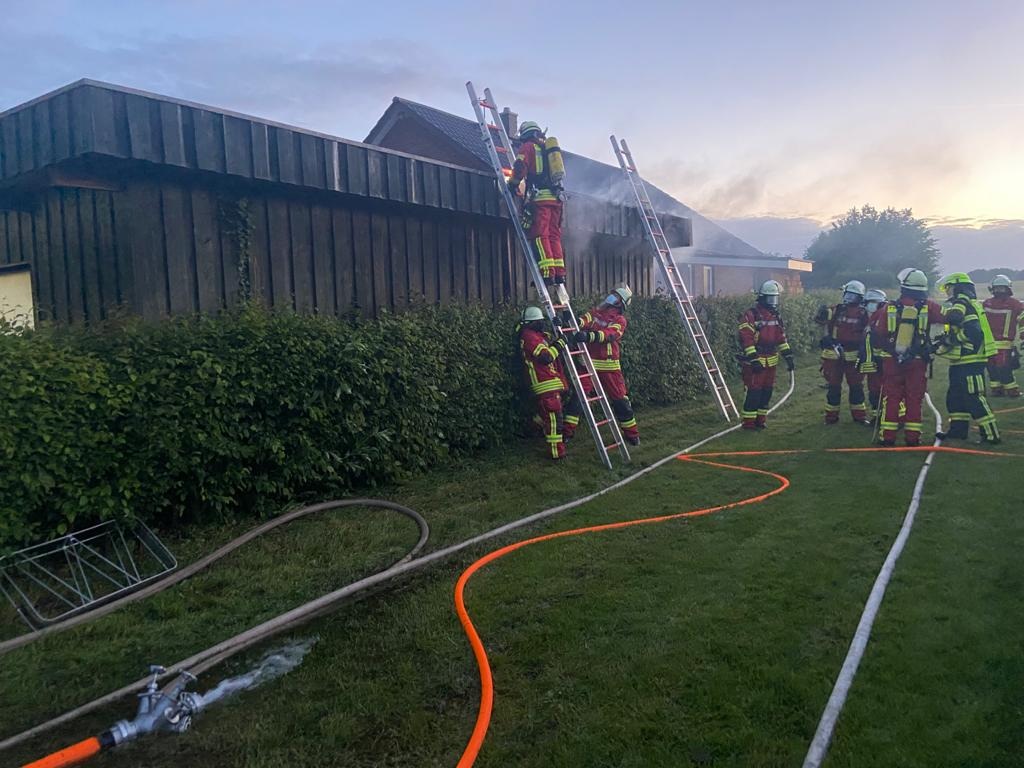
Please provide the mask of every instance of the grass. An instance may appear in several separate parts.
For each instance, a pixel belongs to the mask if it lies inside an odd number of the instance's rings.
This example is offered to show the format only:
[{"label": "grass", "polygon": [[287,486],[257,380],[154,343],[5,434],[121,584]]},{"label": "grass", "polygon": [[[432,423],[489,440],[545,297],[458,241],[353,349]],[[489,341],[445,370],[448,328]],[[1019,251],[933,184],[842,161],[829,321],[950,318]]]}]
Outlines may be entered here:
[{"label": "grass", "polygon": [[[916,454],[823,454],[746,457],[741,463],[786,475],[793,486],[779,497],[716,515],[548,542],[520,550],[483,570],[469,584],[466,601],[490,654],[496,689],[494,720],[478,766],[792,766],[801,761],[879,566],[902,520],[923,456]],[[463,567],[491,548],[535,533],[693,509],[764,493],[776,484],[768,477],[673,461],[641,480],[530,530],[491,543],[309,625],[298,634],[320,638],[303,665],[286,677],[203,714],[185,736],[146,740],[98,758],[94,765],[345,766],[453,766],[472,729],[479,692],[476,668],[451,606],[451,589]],[[829,766],[1018,766],[1024,684],[1024,602],[1019,554],[1024,526],[1010,511],[1014,460],[939,455],[930,477],[917,526],[899,565],[837,735]],[[177,659],[393,559],[416,538],[411,526],[375,512],[351,512],[296,524],[233,556],[230,561],[169,593],[4,657],[0,672],[0,733],[10,734],[137,677],[147,662]],[[386,495],[423,511],[432,523],[432,549],[593,490],[626,473],[601,471],[583,437],[563,466],[544,463],[538,446],[519,444],[393,489]],[[819,423],[823,395],[808,364],[794,402],[774,416],[767,434],[732,434],[704,450],[866,446],[869,431],[848,423],[827,429]],[[719,427],[712,411],[689,406],[640,413],[644,442],[634,464],[647,464]],[[98,730],[131,713],[127,701],[13,754],[26,759]],[[172,545],[191,559],[237,532],[218,528]],[[252,664],[252,654],[206,674],[199,689]],[[940,404],[944,388],[939,369],[933,389]],[[1003,419],[1024,428],[1024,412]]]}]

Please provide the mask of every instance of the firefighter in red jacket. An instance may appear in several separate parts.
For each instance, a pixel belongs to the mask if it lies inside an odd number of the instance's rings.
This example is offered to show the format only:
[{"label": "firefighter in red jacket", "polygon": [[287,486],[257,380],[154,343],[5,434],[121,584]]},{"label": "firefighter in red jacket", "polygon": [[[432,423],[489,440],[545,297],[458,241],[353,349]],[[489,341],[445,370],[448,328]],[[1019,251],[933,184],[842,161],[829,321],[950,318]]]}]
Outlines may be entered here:
[{"label": "firefighter in red jacket", "polygon": [[848,386],[851,415],[856,423],[871,424],[866,413],[863,381],[865,376],[857,369],[864,337],[869,321],[868,313],[863,304],[865,288],[862,282],[854,280],[844,284],[842,302],[830,308],[822,305],[814,319],[817,324],[825,326],[826,334],[821,341],[822,372],[828,385],[824,419],[826,424],[838,424],[844,377]]},{"label": "firefighter in red jacket", "polygon": [[[884,377],[884,360],[890,354],[885,350],[874,345],[870,329],[866,329],[864,336],[864,342],[859,360],[858,369],[866,377],[870,410],[869,417],[873,420],[878,418]],[[884,291],[877,289],[870,289],[865,293],[864,304],[869,316],[869,322],[879,310],[884,310],[887,305],[887,296]]]},{"label": "firefighter in red jacket", "polygon": [[908,446],[919,446],[922,427],[922,404],[927,388],[927,371],[931,354],[932,338],[940,334],[944,320],[941,306],[928,298],[928,278],[921,270],[912,269],[901,271],[901,296],[873,314],[870,327],[874,346],[889,354],[883,361],[883,413],[881,421],[882,445],[894,446],[901,419],[901,403],[905,405],[904,438]]},{"label": "firefighter in red jacket", "polygon": [[518,135],[520,144],[508,183],[514,194],[525,196],[524,215],[524,227],[532,244],[543,280],[548,286],[564,283],[566,272],[561,236],[564,193],[563,189],[564,169],[561,152],[555,139],[546,137],[536,122],[524,121]]},{"label": "firefighter in red jacket", "polygon": [[988,360],[989,385],[992,396],[1020,397],[1020,389],[1015,380],[1014,371],[1020,367],[1018,350],[1016,346],[1017,339],[1024,339],[1024,303],[1013,297],[1012,282],[1006,275],[997,275],[988,287],[992,296],[983,302],[983,307],[994,337],[997,354]]},{"label": "firefighter in red jacket", "polygon": [[767,280],[759,289],[756,304],[741,315],[739,319],[738,333],[741,350],[742,376],[746,392],[741,414],[744,430],[765,429],[769,405],[776,377],[776,369],[781,355],[785,360],[789,371],[794,371],[794,359],[779,312],[781,286],[776,280]]},{"label": "firefighter in red jacket", "polygon": [[632,290],[625,284],[615,287],[599,306],[588,311],[579,318],[580,331],[574,337],[574,342],[586,344],[595,369],[626,441],[632,445],[639,445],[639,434],[636,420],[628,395],[628,388],[622,373],[620,359],[620,342],[625,333],[628,323],[625,312],[632,298]]},{"label": "firefighter in red jacket", "polygon": [[539,419],[548,447],[550,458],[556,460],[565,458],[565,446],[563,438],[563,395],[568,391],[568,386],[558,362],[566,346],[564,341],[555,342],[550,332],[545,329],[546,322],[541,309],[535,306],[529,306],[524,310],[519,328],[520,346],[532,393],[535,397]]}]

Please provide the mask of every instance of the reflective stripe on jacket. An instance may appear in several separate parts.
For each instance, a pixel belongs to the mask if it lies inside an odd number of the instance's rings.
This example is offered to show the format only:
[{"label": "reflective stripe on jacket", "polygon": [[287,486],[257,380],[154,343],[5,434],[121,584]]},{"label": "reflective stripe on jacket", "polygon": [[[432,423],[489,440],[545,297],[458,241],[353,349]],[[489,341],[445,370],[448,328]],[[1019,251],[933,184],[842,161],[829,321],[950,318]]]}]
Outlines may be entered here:
[{"label": "reflective stripe on jacket", "polygon": [[624,334],[628,325],[627,317],[615,307],[599,308],[590,309],[579,318],[580,329],[595,334],[595,341],[586,343],[596,371],[621,371],[620,356],[620,341]]}]

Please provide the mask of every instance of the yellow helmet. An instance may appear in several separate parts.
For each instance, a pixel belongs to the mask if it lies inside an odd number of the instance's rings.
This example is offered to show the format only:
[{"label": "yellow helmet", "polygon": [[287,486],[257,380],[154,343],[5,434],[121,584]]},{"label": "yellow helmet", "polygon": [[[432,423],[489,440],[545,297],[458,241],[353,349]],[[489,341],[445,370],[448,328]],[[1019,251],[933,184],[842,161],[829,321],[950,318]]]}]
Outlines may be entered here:
[{"label": "yellow helmet", "polygon": [[967,294],[973,297],[975,289],[974,281],[965,273],[960,272],[948,274],[939,281],[938,287],[946,293],[950,298],[961,293]]}]

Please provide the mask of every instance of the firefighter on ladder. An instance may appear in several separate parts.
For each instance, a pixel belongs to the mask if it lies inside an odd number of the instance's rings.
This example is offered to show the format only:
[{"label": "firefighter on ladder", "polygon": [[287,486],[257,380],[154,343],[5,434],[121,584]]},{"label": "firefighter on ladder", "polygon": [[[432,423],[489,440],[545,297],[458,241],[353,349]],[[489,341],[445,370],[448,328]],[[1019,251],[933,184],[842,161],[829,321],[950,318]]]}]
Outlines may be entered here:
[{"label": "firefighter on ladder", "polygon": [[788,371],[793,371],[795,366],[792,352],[779,313],[781,286],[776,280],[768,280],[761,285],[757,297],[756,304],[740,316],[738,330],[740,346],[743,352],[739,357],[742,367],[742,376],[745,389],[745,399],[741,413],[743,430],[765,429],[768,409],[774,387],[777,366],[781,355],[785,359]]},{"label": "firefighter on ladder", "polygon": [[563,398],[568,389],[567,382],[558,364],[566,348],[565,340],[554,341],[550,331],[545,329],[546,321],[542,310],[535,306],[528,306],[524,311],[518,328],[520,348],[532,393],[536,400],[537,414],[534,420],[540,425],[547,443],[549,457],[554,460],[565,458],[565,446],[563,436],[563,421],[564,415]]},{"label": "firefighter on ladder", "polygon": [[639,445],[639,434],[636,418],[628,396],[628,388],[622,373],[620,358],[620,342],[626,331],[628,323],[625,312],[632,298],[632,291],[627,285],[621,284],[614,288],[601,304],[585,313],[579,319],[580,330],[574,337],[575,343],[585,343],[597,373],[625,439],[630,445]]},{"label": "firefighter on ladder", "polygon": [[849,402],[852,419],[858,423],[870,425],[865,408],[864,376],[858,369],[865,332],[869,323],[869,316],[864,304],[865,288],[862,282],[854,280],[843,285],[842,302],[833,307],[821,306],[814,319],[817,324],[825,326],[826,334],[821,341],[822,372],[828,385],[824,418],[826,424],[838,424],[844,377],[849,388]]},{"label": "firefighter on ladder", "polygon": [[928,278],[921,270],[909,269],[900,272],[901,293],[898,299],[881,307],[872,315],[870,329],[874,348],[886,352],[883,361],[883,382],[880,423],[882,445],[893,446],[902,422],[904,429],[904,440],[907,446],[919,446],[922,427],[922,410],[927,384],[932,338],[943,326],[942,309],[937,303],[928,299]]},{"label": "firefighter on ladder", "polygon": [[997,352],[988,362],[989,386],[993,396],[1020,397],[1020,389],[1015,380],[1014,371],[1020,367],[1019,354],[1016,343],[1020,339],[1024,338],[1024,304],[1013,296],[1012,282],[1006,275],[996,275],[988,288],[992,296],[983,302],[984,311],[993,335]]},{"label": "firefighter on ladder", "polygon": [[538,124],[532,121],[524,121],[518,135],[520,143],[508,184],[514,194],[523,198],[523,226],[530,241],[545,285],[551,286],[564,284],[566,274],[561,232],[565,194],[562,185],[565,173],[561,152],[556,139],[546,137]]},{"label": "firefighter on ladder", "polygon": [[942,309],[948,329],[938,348],[939,354],[949,359],[949,385],[946,402],[950,423],[947,431],[938,436],[945,439],[968,439],[971,418],[975,420],[979,428],[982,444],[997,444],[1001,441],[996,419],[985,398],[985,374],[989,359],[996,353],[995,341],[982,304],[977,300],[975,285],[967,273],[948,274],[939,284],[949,299]]},{"label": "firefighter on ladder", "polygon": [[891,355],[882,347],[876,346],[873,342],[870,326],[871,320],[877,311],[883,310],[887,305],[887,296],[884,291],[877,289],[870,289],[865,293],[864,305],[869,317],[869,327],[864,334],[864,340],[858,363],[858,371],[865,376],[867,384],[869,409],[868,417],[876,421],[880,415],[879,411],[884,377],[884,360]]}]

